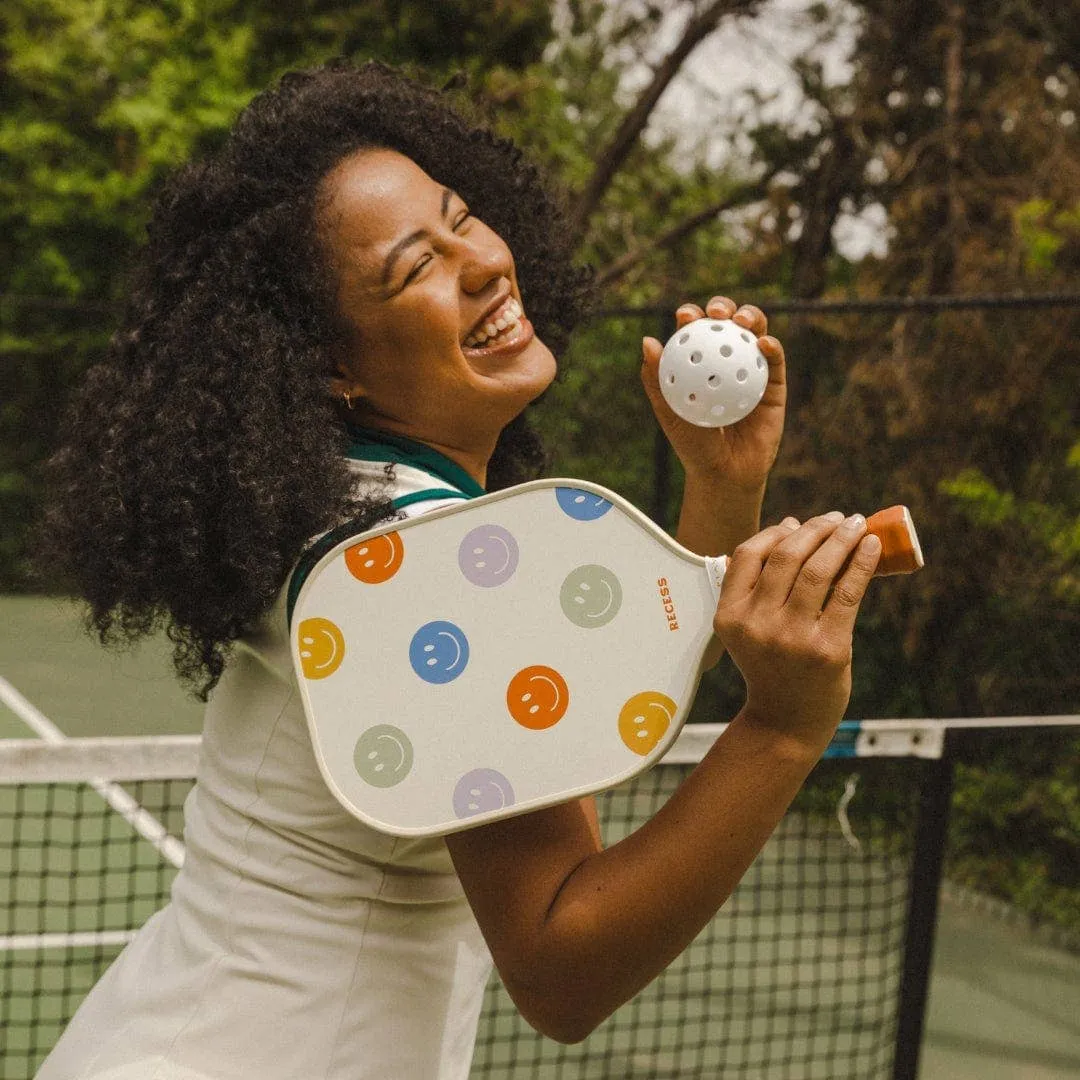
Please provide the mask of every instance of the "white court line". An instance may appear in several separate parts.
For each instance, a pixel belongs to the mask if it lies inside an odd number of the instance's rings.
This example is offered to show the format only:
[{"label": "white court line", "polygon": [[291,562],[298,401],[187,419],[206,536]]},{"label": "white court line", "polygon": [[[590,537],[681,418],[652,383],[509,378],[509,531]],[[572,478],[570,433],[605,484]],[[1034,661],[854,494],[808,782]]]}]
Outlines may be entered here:
[{"label": "white court line", "polygon": [[0,952],[29,951],[83,947],[113,947],[124,946],[134,938],[136,932],[131,930],[68,932],[0,936]]},{"label": "white court line", "polygon": [[[164,825],[145,809],[119,785],[102,778],[90,779],[90,784],[112,809],[118,813],[172,865],[179,869],[184,863],[185,849],[181,841],[169,835]],[[56,744],[66,742],[67,736],[4,678],[0,675],[0,699],[44,741]]]}]

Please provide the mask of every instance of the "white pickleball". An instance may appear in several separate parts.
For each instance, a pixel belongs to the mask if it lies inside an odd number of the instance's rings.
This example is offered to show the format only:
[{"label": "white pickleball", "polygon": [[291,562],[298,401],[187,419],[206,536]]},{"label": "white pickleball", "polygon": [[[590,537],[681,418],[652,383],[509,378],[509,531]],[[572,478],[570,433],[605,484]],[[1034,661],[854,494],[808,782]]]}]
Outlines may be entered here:
[{"label": "white pickleball", "polygon": [[750,413],[760,401],[768,381],[768,365],[752,333],[732,321],[705,317],[692,321],[676,332],[665,345],[659,364],[660,387],[666,401],[676,414],[697,426],[718,427],[735,423]]}]

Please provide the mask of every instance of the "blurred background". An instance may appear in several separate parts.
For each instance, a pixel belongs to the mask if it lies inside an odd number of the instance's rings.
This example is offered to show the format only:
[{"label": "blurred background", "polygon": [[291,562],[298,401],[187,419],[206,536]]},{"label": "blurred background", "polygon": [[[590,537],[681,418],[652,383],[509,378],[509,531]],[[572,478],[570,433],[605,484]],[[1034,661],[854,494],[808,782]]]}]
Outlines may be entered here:
[{"label": "blurred background", "polygon": [[[199,708],[171,683],[165,649],[140,664],[136,695],[93,720],[99,675],[73,611],[28,575],[26,538],[41,498],[40,466],[57,440],[67,394],[105,348],[124,301],[128,261],[144,233],[149,199],[172,168],[219,143],[241,106],[283,72],[340,54],[399,63],[440,87],[456,75],[454,99],[524,146],[564,192],[582,260],[597,269],[597,308],[562,359],[562,378],[535,411],[554,456],[549,474],[584,477],[612,487],[673,530],[683,477],[653,421],[638,378],[641,335],[667,336],[677,304],[721,294],[762,306],[787,350],[791,391],[787,431],[767,497],[766,518],[909,504],[928,559],[920,575],[876,584],[858,624],[852,717],[1036,717],[1080,710],[1080,0],[1038,4],[1001,0],[627,0],[453,0],[436,4],[414,0],[5,0],[0,19],[0,598],[0,667],[68,732],[197,731]],[[1023,727],[959,740],[946,876],[1033,921],[1080,937],[1080,735]],[[725,662],[705,678],[692,719],[726,720],[742,702],[738,673]],[[64,685],[55,676],[59,656],[81,674]],[[106,678],[128,677],[121,657]],[[877,797],[888,813],[888,782]]]}]

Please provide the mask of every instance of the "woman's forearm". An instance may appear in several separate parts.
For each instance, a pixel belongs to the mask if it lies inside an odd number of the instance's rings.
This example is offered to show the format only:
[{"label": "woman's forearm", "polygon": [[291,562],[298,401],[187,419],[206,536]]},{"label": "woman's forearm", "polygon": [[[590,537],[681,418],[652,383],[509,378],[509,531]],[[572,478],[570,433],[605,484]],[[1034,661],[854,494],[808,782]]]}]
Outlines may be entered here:
[{"label": "woman's forearm", "polygon": [[[765,484],[752,490],[739,489],[719,482],[707,482],[687,473],[679,521],[675,537],[681,545],[699,555],[731,555],[738,545],[758,531]],[[702,670],[708,670],[718,662],[725,649],[714,636],[702,657]]]},{"label": "woman's forearm", "polygon": [[675,536],[679,543],[697,554],[713,556],[732,553],[737,545],[758,532],[765,485],[749,490],[737,488],[715,480],[705,481],[687,473],[678,524]]},{"label": "woman's forearm", "polygon": [[[583,1035],[657,976],[691,942],[729,896],[786,811],[816,761],[816,749],[740,714],[704,759],[656,816],[624,840],[587,858],[570,874],[555,898],[535,942],[535,954],[513,991],[523,1012],[543,1029],[562,1031],[568,1015],[582,1026],[566,1034],[570,1042]],[[541,1013],[554,1008],[559,1016],[549,1019]]]}]

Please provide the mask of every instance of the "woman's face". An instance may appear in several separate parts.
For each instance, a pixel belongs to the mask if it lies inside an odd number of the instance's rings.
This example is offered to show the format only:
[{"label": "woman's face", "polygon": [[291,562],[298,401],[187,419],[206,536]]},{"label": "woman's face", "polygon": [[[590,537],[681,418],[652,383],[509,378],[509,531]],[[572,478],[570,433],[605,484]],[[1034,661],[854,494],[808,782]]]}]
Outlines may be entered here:
[{"label": "woman's face", "polygon": [[392,150],[361,150],[340,163],[324,180],[325,206],[321,221],[325,240],[338,270],[338,302],[351,336],[349,355],[340,364],[334,392],[350,394],[356,421],[410,436],[447,451],[460,451],[486,461],[502,428],[549,385],[555,374],[555,361],[522,311],[512,255],[503,240],[470,212],[462,198],[430,177],[410,159]]}]

